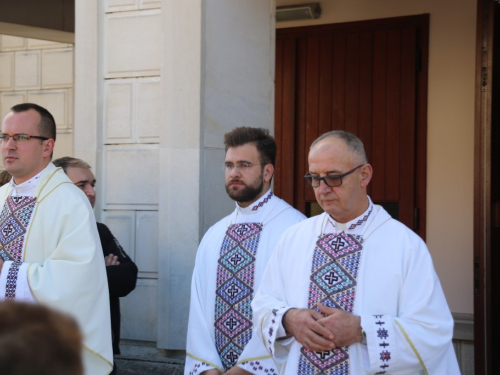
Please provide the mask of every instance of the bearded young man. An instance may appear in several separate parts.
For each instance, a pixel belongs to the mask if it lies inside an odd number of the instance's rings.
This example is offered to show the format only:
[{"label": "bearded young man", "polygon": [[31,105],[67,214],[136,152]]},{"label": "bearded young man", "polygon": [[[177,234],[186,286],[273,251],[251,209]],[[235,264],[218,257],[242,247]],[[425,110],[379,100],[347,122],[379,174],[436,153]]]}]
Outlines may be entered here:
[{"label": "bearded young man", "polygon": [[277,373],[273,360],[259,338],[252,334],[252,311],[250,305],[254,292],[259,285],[266,264],[281,234],[287,228],[306,217],[272,193],[270,186],[274,171],[277,144],[266,129],[242,127],[225,134],[226,155],[224,165],[226,193],[236,202],[235,210],[210,228],[203,238],[198,250],[192,282],[185,374],[221,374],[226,372],[230,374],[268,374]]}]

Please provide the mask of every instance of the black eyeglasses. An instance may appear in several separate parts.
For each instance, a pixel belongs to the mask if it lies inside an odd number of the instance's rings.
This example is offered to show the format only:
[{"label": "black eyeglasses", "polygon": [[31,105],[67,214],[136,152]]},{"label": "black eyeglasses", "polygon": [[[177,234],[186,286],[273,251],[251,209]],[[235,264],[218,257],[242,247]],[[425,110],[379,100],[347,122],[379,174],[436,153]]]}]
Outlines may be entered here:
[{"label": "black eyeglasses", "polygon": [[11,135],[3,133],[0,133],[0,142],[8,142],[11,137],[16,144],[18,144],[16,143],[27,141],[33,138],[35,139],[48,140],[49,138],[41,136],[36,136],[25,134],[17,134]]},{"label": "black eyeglasses", "polygon": [[365,165],[366,164],[362,164],[343,174],[337,175],[327,175],[322,177],[314,175],[308,173],[304,176],[305,180],[309,186],[314,187],[319,187],[322,179],[326,185],[330,187],[337,187],[342,185],[342,178],[352,173],[357,169]]},{"label": "black eyeglasses", "polygon": [[266,165],[269,163],[254,163],[242,161],[241,162],[237,162],[235,166],[232,162],[225,162],[222,166],[222,170],[225,172],[229,172],[236,168],[241,172],[245,172],[251,168],[251,167],[259,165],[262,166],[262,165]]}]

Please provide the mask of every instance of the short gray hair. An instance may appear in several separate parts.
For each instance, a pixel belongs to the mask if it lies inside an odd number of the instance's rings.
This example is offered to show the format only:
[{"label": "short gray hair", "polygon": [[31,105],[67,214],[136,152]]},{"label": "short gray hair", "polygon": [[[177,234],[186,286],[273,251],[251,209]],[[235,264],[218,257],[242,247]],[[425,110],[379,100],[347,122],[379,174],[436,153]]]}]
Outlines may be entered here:
[{"label": "short gray hair", "polygon": [[341,130],[334,130],[323,134],[313,141],[310,147],[311,150],[315,145],[324,140],[328,138],[336,138],[342,140],[347,146],[350,151],[354,154],[360,157],[363,163],[368,163],[367,158],[363,143],[357,136],[352,133]]}]

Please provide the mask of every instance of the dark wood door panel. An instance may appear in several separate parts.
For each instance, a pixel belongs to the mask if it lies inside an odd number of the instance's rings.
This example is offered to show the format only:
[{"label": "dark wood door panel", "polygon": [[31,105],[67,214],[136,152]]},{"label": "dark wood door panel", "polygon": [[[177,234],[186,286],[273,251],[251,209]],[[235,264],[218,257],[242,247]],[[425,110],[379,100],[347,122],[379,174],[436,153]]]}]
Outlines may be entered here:
[{"label": "dark wood door panel", "polygon": [[[277,34],[276,79],[276,137],[280,147],[275,188],[275,192],[304,213],[315,199],[313,191],[305,185],[302,177],[308,171],[307,156],[309,146],[315,138],[327,131],[335,129],[347,130],[359,136],[364,143],[369,161],[374,166],[374,176],[368,192],[374,201],[383,203],[398,215],[398,219],[414,229],[416,203],[425,205],[425,190],[419,189],[423,182],[416,177],[425,175],[425,153],[418,147],[425,149],[425,144],[421,145],[426,126],[425,106],[418,102],[426,99],[426,94],[418,91],[426,88],[427,67],[418,63],[418,57],[427,55],[427,44],[428,15],[290,29],[278,29]],[[424,236],[424,228],[420,227],[419,235]]]}]

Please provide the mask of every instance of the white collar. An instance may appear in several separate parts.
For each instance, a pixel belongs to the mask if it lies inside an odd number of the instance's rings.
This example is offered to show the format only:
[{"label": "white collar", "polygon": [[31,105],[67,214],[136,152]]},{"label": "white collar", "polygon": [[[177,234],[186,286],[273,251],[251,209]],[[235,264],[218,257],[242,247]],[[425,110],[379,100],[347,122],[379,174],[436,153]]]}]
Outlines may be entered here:
[{"label": "white collar", "polygon": [[34,192],[38,181],[41,175],[45,171],[46,167],[36,175],[28,180],[20,184],[15,184],[13,177],[9,183],[12,188],[11,196],[34,196]]},{"label": "white collar", "polygon": [[324,230],[324,233],[335,232],[344,232],[352,234],[362,234],[371,216],[372,211],[374,206],[369,196],[367,196],[369,203],[368,207],[362,214],[350,221],[346,223],[341,223],[337,222],[327,214],[328,220],[327,224]]},{"label": "white collar", "polygon": [[253,202],[249,205],[246,207],[241,207],[236,201],[236,207],[238,214],[246,215],[251,214],[259,213],[266,207],[268,202],[270,202],[274,195],[271,190],[270,188],[268,191],[257,200]]}]

